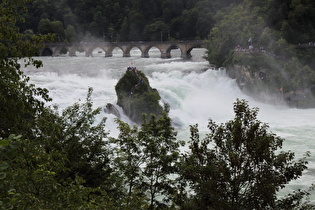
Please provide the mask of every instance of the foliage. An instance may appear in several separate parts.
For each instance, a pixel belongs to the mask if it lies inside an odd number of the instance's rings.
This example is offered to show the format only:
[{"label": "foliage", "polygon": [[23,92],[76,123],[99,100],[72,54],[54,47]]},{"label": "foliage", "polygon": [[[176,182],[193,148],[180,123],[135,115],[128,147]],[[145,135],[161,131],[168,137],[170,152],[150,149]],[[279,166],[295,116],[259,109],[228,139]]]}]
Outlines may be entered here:
[{"label": "foliage", "polygon": [[145,155],[145,164],[143,171],[143,176],[144,180],[141,186],[142,189],[149,193],[150,202],[150,206],[159,206],[160,204],[157,198],[158,195],[162,195],[167,200],[169,196],[173,194],[173,188],[175,183],[171,176],[173,176],[178,172],[177,167],[178,160],[179,156],[179,147],[181,142],[176,140],[176,133],[171,125],[171,119],[166,115],[165,111],[162,116],[156,120],[154,114],[149,121],[144,121],[141,127],[141,131],[139,133],[139,139],[142,141],[143,151]]},{"label": "foliage", "polygon": [[111,141],[118,146],[114,149],[115,157],[114,161],[115,167],[115,172],[116,176],[121,178],[122,182],[126,189],[124,196],[126,197],[126,208],[130,207],[133,200],[133,195],[137,195],[137,193],[140,198],[141,193],[136,191],[140,189],[141,183],[141,169],[140,167],[143,163],[143,153],[141,149],[141,143],[137,136],[139,132],[137,126],[131,127],[126,123],[118,119],[116,120],[120,132],[117,139],[113,138],[112,137]]},{"label": "foliage", "polygon": [[73,26],[72,25],[68,25],[65,31],[66,40],[69,42],[75,42],[77,39],[77,35],[75,30]]},{"label": "foliage", "polygon": [[55,39],[55,41],[59,42],[64,41],[66,37],[65,30],[64,30],[62,22],[58,21],[51,21],[47,19],[41,19],[41,20],[38,25],[38,30],[40,34],[56,34]]},{"label": "foliage", "polygon": [[105,196],[102,204],[94,202],[93,194],[97,193],[99,190],[87,187],[83,187],[84,180],[77,176],[72,180],[71,179],[61,180],[58,175],[67,169],[65,165],[66,157],[60,154],[58,156],[47,153],[41,145],[35,141],[24,139],[20,136],[12,135],[4,140],[10,142],[5,147],[1,147],[0,162],[5,161],[6,165],[1,167],[7,176],[1,178],[0,193],[0,209],[31,209],[40,208],[45,209],[78,208],[94,208],[97,206],[105,205]]},{"label": "foliage", "polygon": [[[192,200],[198,209],[269,209],[278,209],[281,202],[276,198],[276,193],[289,182],[300,177],[307,164],[306,158],[309,154],[300,160],[294,161],[295,156],[293,152],[277,151],[282,148],[283,139],[267,131],[268,125],[257,120],[258,109],[250,109],[247,103],[243,100],[238,100],[234,106],[235,118],[224,124],[218,125],[211,120],[208,125],[209,133],[201,140],[197,125],[191,127],[191,133],[190,150],[185,156],[181,171],[180,172],[183,179],[187,181],[195,194]],[[281,208],[290,209],[294,207],[292,202],[283,202]],[[301,197],[295,195],[295,201],[299,202],[303,197],[304,193],[300,192]]]},{"label": "foliage", "polygon": [[[309,13],[315,9],[315,4],[308,1],[260,1],[244,0],[239,4],[232,4],[219,10],[215,16],[215,24],[209,35],[207,50],[207,58],[211,64],[228,67],[228,74],[234,78],[237,78],[244,92],[264,101],[272,99],[283,100],[291,106],[302,108],[315,107],[314,95],[315,75],[314,63],[313,58],[314,52],[313,39],[315,30],[314,19],[314,15]],[[261,73],[267,75],[263,80],[257,75]],[[297,26],[297,20],[301,21],[299,26]],[[304,12],[302,17],[301,12]]]},{"label": "foliage", "polygon": [[210,63],[219,66],[227,66],[231,61],[235,47],[239,45],[246,48],[251,44],[247,41],[252,37],[256,43],[256,38],[263,31],[264,21],[259,15],[258,9],[252,7],[245,2],[237,5],[232,4],[228,7],[221,10],[216,14],[216,18],[217,22],[211,30],[209,37],[208,44],[208,59]]},{"label": "foliage", "polygon": [[[64,111],[62,117],[55,111],[45,106],[45,102],[51,100],[46,89],[37,88],[32,84],[28,84],[29,78],[25,76],[20,69],[21,65],[33,65],[38,68],[42,65],[41,61],[30,58],[39,48],[41,42],[50,40],[50,36],[36,36],[31,33],[21,34],[16,24],[24,20],[20,14],[25,10],[24,4],[28,1],[20,0],[1,1],[0,7],[1,11],[0,24],[3,31],[0,36],[1,40],[0,47],[1,52],[0,61],[0,74],[1,78],[0,103],[1,107],[0,122],[0,131],[1,151],[0,156],[1,192],[0,197],[2,209],[13,208],[18,209],[31,208],[43,208],[47,209],[58,208],[76,208],[83,207],[90,208],[95,207],[94,200],[99,200],[98,206],[110,205],[110,201],[106,199],[106,191],[112,186],[105,182],[110,179],[108,163],[108,153],[104,139],[107,134],[104,130],[104,119],[98,125],[94,125],[95,117],[101,110],[92,111],[92,103],[90,98],[92,90],[90,89],[86,104],[82,105],[76,104]],[[102,200],[96,195],[104,195]]]},{"label": "foliage", "polygon": [[116,178],[111,176],[110,157],[108,142],[106,140],[107,134],[104,128],[105,119],[101,120],[97,125],[94,118],[99,114],[100,109],[92,110],[92,105],[91,98],[92,89],[90,89],[88,94],[86,103],[81,105],[77,103],[63,111],[61,116],[52,110],[46,109],[42,112],[34,128],[35,136],[32,140],[12,135],[7,139],[1,140],[1,153],[0,157],[2,180],[0,199],[6,208],[36,208],[44,208],[48,209],[59,208],[89,208],[104,207],[113,205],[112,199],[119,195],[119,187],[111,185]]},{"label": "foliage", "polygon": [[[50,100],[47,89],[37,88],[33,85],[29,85],[28,82],[29,78],[24,75],[20,68],[22,64],[27,65],[33,65],[37,68],[41,66],[41,61],[33,59],[30,56],[37,54],[40,44],[44,40],[48,40],[48,36],[37,36],[29,34],[23,34],[19,33],[19,29],[16,24],[24,21],[23,17],[18,13],[25,10],[24,4],[23,3],[27,1],[20,0],[8,1],[1,1],[0,8],[1,12],[0,23],[1,32],[0,37],[0,101],[0,137],[7,137],[11,133],[21,133],[29,135],[32,133],[30,126],[33,126],[39,113],[43,108],[44,102]],[[19,62],[22,57],[25,62]]]},{"label": "foliage", "polygon": [[302,108],[314,107],[314,94],[312,90],[315,84],[315,71],[311,69],[308,65],[303,66],[299,59],[296,56],[286,60],[278,59],[276,56],[265,53],[236,53],[233,58],[233,67],[230,67],[228,71],[229,76],[236,79],[244,92],[257,98],[261,98],[263,100],[268,100],[268,98],[262,98],[267,95],[277,101],[283,100],[291,106]]},{"label": "foliage", "polygon": [[[247,72],[247,81],[244,88],[248,90],[252,90],[252,94],[253,93],[257,95],[262,91],[273,93],[278,93],[280,87],[284,88],[286,92],[290,91],[298,87],[292,85],[292,81],[299,78],[294,78],[289,76],[289,72],[284,66],[285,62],[281,63],[276,60],[274,56],[269,55],[261,53],[238,53],[233,58],[233,66],[241,66],[246,63],[248,70],[245,72],[231,72],[234,71],[240,71],[232,68],[229,71],[229,73],[236,77],[238,76],[233,74],[240,74],[242,78]],[[264,74],[264,76],[259,76],[260,72]]]},{"label": "foliage", "polygon": [[[81,33],[86,29],[91,30],[90,34],[104,35],[110,30],[110,36],[118,35],[120,25],[112,25],[111,19],[126,24],[126,30],[132,30],[131,37],[140,38],[144,35],[142,30],[147,24],[139,20],[151,20],[148,31],[156,36],[159,28],[171,29],[174,23],[179,32],[178,38],[185,37],[181,35],[183,28],[179,26],[182,21],[191,26],[197,21],[207,22],[198,15],[202,13],[204,18],[210,15],[203,9],[214,6],[218,9],[230,5],[231,1],[169,1],[108,1],[85,1],[67,0],[57,1],[35,0],[28,6],[33,15],[25,15],[25,4],[29,0],[2,0],[0,6],[1,13],[0,20],[1,33],[0,37],[0,193],[0,209],[170,209],[190,207],[195,209],[202,208],[263,208],[267,206],[285,209],[299,208],[310,209],[314,207],[303,200],[309,193],[305,191],[296,191],[279,200],[276,196],[276,192],[290,181],[298,178],[306,167],[306,158],[294,162],[294,152],[278,152],[282,145],[282,139],[267,131],[268,126],[258,121],[256,109],[250,110],[244,101],[238,101],[235,105],[235,119],[221,125],[216,125],[213,121],[209,122],[210,133],[201,141],[197,126],[191,126],[191,138],[190,151],[182,156],[179,149],[183,143],[176,139],[176,133],[165,109],[160,116],[144,116],[140,127],[130,125],[118,120],[119,136],[108,141],[108,134],[105,130],[105,119],[99,119],[100,109],[93,109],[92,88],[89,88],[85,103],[77,103],[60,113],[57,108],[46,107],[45,102],[50,100],[47,90],[34,87],[20,69],[22,64],[40,67],[42,62],[29,57],[36,53],[41,42],[51,40],[49,36],[36,36],[29,30],[21,34],[19,28],[36,30],[40,21],[56,27],[47,33],[55,33],[57,29],[61,31],[61,16],[74,37],[73,28]],[[140,85],[135,94],[144,95],[154,102],[160,99],[155,90],[149,87],[147,78],[139,71],[146,85]],[[128,76],[131,82],[119,86],[128,92],[139,82],[139,77],[130,72]],[[312,77],[312,72],[306,65],[302,70],[306,75],[295,81],[299,86],[308,77]],[[294,58],[284,65],[291,73],[296,68],[301,68]],[[82,14],[82,25],[77,26],[75,14]],[[110,29],[98,30],[104,22],[110,22]],[[140,18],[133,26],[125,17]],[[201,31],[197,30],[195,35],[193,31],[188,37],[201,36]],[[278,40],[277,44],[286,46],[285,40]],[[187,182],[195,194],[187,192]],[[23,22],[24,17],[35,22]],[[157,6],[148,11],[151,4]],[[299,5],[306,2],[296,1]],[[195,6],[202,9],[196,11]],[[234,11],[231,6],[228,11]],[[104,11],[106,18],[102,19]],[[180,18],[184,14],[185,20]],[[309,10],[303,7],[303,11]]]},{"label": "foliage", "polygon": [[[134,192],[147,198],[150,209],[166,207],[171,198],[174,193],[175,179],[175,174],[178,173],[179,147],[182,143],[176,139],[176,133],[171,125],[171,120],[164,111],[164,114],[158,118],[152,115],[149,121],[144,120],[140,128],[136,126],[131,128],[129,125],[119,120],[117,120],[119,127],[120,133],[117,139],[113,139],[113,142],[118,145],[115,162],[117,166],[117,172],[124,182],[127,189],[128,203],[129,206]],[[163,196],[163,199],[158,197]]]},{"label": "foliage", "polygon": [[[196,1],[178,0],[135,0],[131,1],[121,0],[84,1],[76,0],[61,0],[57,1],[49,0],[34,0],[27,6],[30,12],[25,15],[27,23],[20,26],[23,31],[31,29],[36,33],[44,33],[40,26],[45,19],[51,22],[61,22],[66,30],[69,25],[73,26],[79,40],[86,40],[87,34],[91,34],[90,39],[101,39],[109,41],[151,41],[179,39],[185,40],[197,38],[198,39],[205,39],[214,23],[212,16],[214,12],[233,1],[230,0],[221,1],[200,0]],[[57,30],[52,29],[51,33],[61,34]]]},{"label": "foliage", "polygon": [[[26,22],[18,25],[22,31],[31,30],[35,32],[45,33],[40,26],[44,20],[50,25],[54,23],[62,23],[64,31],[69,26],[73,27],[79,41],[83,40],[88,37],[110,41],[152,41],[175,39],[183,40],[188,39],[206,39],[213,27],[222,27],[222,19],[227,24],[221,29],[227,29],[226,34],[222,37],[224,41],[228,41],[227,46],[231,47],[232,42],[243,45],[252,36],[256,43],[262,44],[266,47],[282,37],[289,43],[293,44],[313,42],[315,29],[314,20],[315,3],[310,0],[286,0],[277,1],[265,0],[261,1],[245,0],[148,0],[135,0],[131,1],[123,0],[104,0],[100,1],[62,0],[57,1],[49,0],[32,0],[28,6],[29,13],[25,14]],[[50,27],[50,33],[55,33],[59,35],[61,41],[70,41],[69,37],[64,37],[62,30]],[[272,38],[264,41],[261,36],[266,29],[271,30]],[[226,40],[227,33],[237,40]],[[222,18],[222,14],[227,17]]]},{"label": "foliage", "polygon": [[37,126],[37,132],[38,141],[46,141],[43,147],[51,153],[63,154],[67,157],[66,166],[69,170],[62,173],[61,178],[65,179],[70,176],[73,180],[77,176],[82,177],[85,181],[85,186],[94,187],[98,187],[107,184],[103,181],[110,178],[110,174],[111,170],[109,164],[110,149],[108,151],[108,143],[106,140],[108,134],[105,130],[105,118],[96,123],[96,116],[100,114],[101,109],[99,108],[95,110],[91,109],[93,104],[91,100],[92,88],[89,88],[88,94],[85,103],[81,104],[77,103],[67,108],[63,111],[60,117],[57,112],[49,112],[43,113]]},{"label": "foliage", "polygon": [[[249,43],[248,41],[251,37],[254,47],[258,49],[262,47],[270,53],[274,53],[279,56],[289,59],[296,54],[295,45],[313,42],[312,37],[314,37],[315,28],[314,21],[314,15],[310,12],[315,10],[315,4],[310,1],[261,1],[257,2],[250,0],[244,0],[239,4],[232,4],[218,11],[215,17],[216,22],[209,36],[209,61],[218,66],[230,64],[232,55],[229,51],[234,49],[238,44],[243,48],[248,49]],[[299,21],[299,26],[296,25]]]}]

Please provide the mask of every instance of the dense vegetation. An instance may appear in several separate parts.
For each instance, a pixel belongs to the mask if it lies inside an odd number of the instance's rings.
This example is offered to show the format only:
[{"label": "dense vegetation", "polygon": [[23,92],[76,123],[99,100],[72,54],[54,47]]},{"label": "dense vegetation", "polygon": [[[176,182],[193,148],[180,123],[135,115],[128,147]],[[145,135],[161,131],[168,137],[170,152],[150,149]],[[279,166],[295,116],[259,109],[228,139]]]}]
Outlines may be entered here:
[{"label": "dense vegetation", "polygon": [[87,0],[83,1],[77,0],[33,0],[28,6],[28,13],[24,15],[26,22],[20,25],[21,31],[31,30],[35,33],[58,33],[60,41],[80,40],[85,37],[91,37],[114,41],[160,40],[173,39],[205,39],[211,30],[215,31],[221,28],[213,28],[218,23],[225,29],[216,33],[224,33],[224,37],[236,45],[246,45],[249,38],[253,36],[255,44],[267,47],[279,45],[278,41],[280,37],[293,44],[313,42],[315,30],[315,3],[311,0],[281,0],[277,1],[269,0],[258,1],[248,0],[127,0]]},{"label": "dense vegetation", "polygon": [[309,107],[315,107],[315,47],[314,43],[315,31],[315,2],[311,0],[286,0],[276,1],[270,0],[260,1],[244,0],[239,4],[232,4],[218,11],[215,16],[216,24],[211,30],[208,41],[208,60],[213,64],[220,66],[227,66],[229,75],[240,81],[244,91],[264,100],[261,96],[272,96],[272,101],[283,100],[293,106],[306,108]]},{"label": "dense vegetation", "polygon": [[64,41],[93,40],[97,39],[111,41],[140,41],[178,39],[202,39],[206,38],[214,23],[214,13],[221,7],[227,5],[228,1],[176,0],[89,0],[83,1],[79,0],[35,0],[28,6],[29,12],[26,16],[26,24],[21,25],[22,31],[31,29],[35,33],[57,33],[58,37],[55,41]]},{"label": "dense vegetation", "polygon": [[[284,101],[293,106],[305,108],[315,107],[315,48],[314,44],[315,30],[315,4],[313,0],[264,0],[260,1],[248,0],[97,0],[32,0],[27,7],[29,12],[23,15],[26,21],[19,25],[21,31],[27,34],[56,34],[54,41],[72,42],[79,41],[144,41],[177,40],[208,40],[208,49],[207,58],[212,65],[228,67],[229,75],[239,81],[244,75],[238,67],[248,66],[246,74],[250,75],[242,89],[247,93],[257,97],[261,95],[270,95],[277,99],[281,88]],[[253,47],[252,51],[263,52],[271,57],[252,54],[248,56],[243,56],[235,52],[235,48],[241,49],[247,53],[250,45]],[[263,81],[254,77],[262,71],[269,78]],[[257,65],[257,60],[266,65]],[[235,75],[234,70],[239,73]]]},{"label": "dense vegetation", "polygon": [[[300,190],[281,198],[275,196],[279,189],[283,187],[292,180],[299,178],[306,167],[306,157],[296,161],[293,152],[280,151],[283,140],[267,130],[269,126],[257,120],[257,109],[250,109],[245,101],[237,100],[234,106],[235,118],[220,126],[210,120],[208,125],[209,131],[203,140],[200,137],[197,125],[191,126],[191,135],[188,144],[189,149],[184,153],[179,150],[183,142],[177,139],[176,133],[166,112],[157,118],[153,115],[138,126],[131,126],[117,119],[120,135],[116,138],[110,138],[104,127],[107,119],[95,120],[101,110],[92,108],[92,88],[88,90],[86,101],[82,103],[76,103],[61,112],[56,108],[45,106],[45,102],[50,100],[47,90],[28,83],[28,79],[21,70],[21,65],[41,66],[41,62],[30,57],[40,46],[41,41],[50,41],[50,36],[36,36],[29,33],[20,33],[19,27],[25,20],[21,15],[25,9],[24,4],[27,0],[2,0],[0,6],[1,13],[0,20],[0,110],[0,209],[219,209],[315,209],[305,198],[309,192]],[[80,5],[90,1],[79,1]],[[91,1],[91,3],[107,1]],[[34,13],[34,18],[40,16]]]},{"label": "dense vegetation", "polygon": [[[230,51],[239,45],[246,48],[252,43],[257,48],[262,47],[270,52],[279,56],[288,57],[294,56],[295,52],[294,50],[295,46],[291,46],[288,44],[295,45],[314,42],[315,26],[315,5],[314,1],[308,0],[283,0],[279,1],[267,0],[257,2],[252,0],[244,0],[239,4],[232,4],[224,8],[217,12],[215,18],[216,22],[215,26],[211,30],[209,41],[211,45],[215,50],[209,55],[215,63],[220,64],[229,61],[228,57],[231,56]],[[216,57],[219,54],[224,55],[224,58]],[[251,42],[248,41],[252,38]]]}]

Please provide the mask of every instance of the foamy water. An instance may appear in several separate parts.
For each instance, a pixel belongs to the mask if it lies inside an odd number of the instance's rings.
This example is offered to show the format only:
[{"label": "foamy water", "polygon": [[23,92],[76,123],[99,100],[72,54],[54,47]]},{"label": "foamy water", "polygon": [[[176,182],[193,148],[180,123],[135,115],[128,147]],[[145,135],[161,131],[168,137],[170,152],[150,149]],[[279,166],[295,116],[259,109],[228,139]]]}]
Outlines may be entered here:
[{"label": "foamy water", "polygon": [[[178,51],[172,51],[173,59],[160,59],[158,51],[154,50],[149,52],[151,58],[141,58],[139,50],[133,50],[130,58],[123,58],[119,52],[110,58],[103,58],[104,54],[97,54],[93,57],[87,57],[83,55],[76,57],[40,57],[44,64],[43,68],[39,69],[29,68],[24,71],[30,76],[31,82],[40,87],[47,88],[53,100],[52,104],[56,104],[62,109],[80,100],[84,101],[87,94],[88,87],[93,87],[93,93],[92,97],[95,107],[101,107],[108,103],[116,104],[117,99],[115,89],[118,80],[125,72],[127,66],[135,66],[147,75],[151,86],[159,91],[163,101],[170,104],[170,115],[178,131],[178,138],[189,140],[189,126],[198,123],[201,131],[206,133],[206,127],[209,117],[218,123],[222,123],[234,117],[233,104],[237,98],[248,100],[251,107],[256,107],[260,109],[258,116],[259,120],[268,123],[271,131],[286,139],[282,150],[291,150],[295,152],[297,157],[302,157],[307,150],[311,152],[308,167],[301,179],[293,182],[285,189],[285,193],[298,188],[307,189],[315,180],[315,146],[314,142],[315,130],[315,109],[304,110],[266,104],[256,101],[242,93],[239,89],[235,81],[227,77],[224,71],[205,70],[211,67],[202,58],[204,50],[192,50],[193,59],[186,61],[180,59]],[[115,116],[102,113],[107,119],[106,127],[112,136],[118,136],[117,126],[113,120]],[[129,122],[128,118],[123,115],[122,120]],[[313,191],[311,199],[315,201],[315,195]]]}]

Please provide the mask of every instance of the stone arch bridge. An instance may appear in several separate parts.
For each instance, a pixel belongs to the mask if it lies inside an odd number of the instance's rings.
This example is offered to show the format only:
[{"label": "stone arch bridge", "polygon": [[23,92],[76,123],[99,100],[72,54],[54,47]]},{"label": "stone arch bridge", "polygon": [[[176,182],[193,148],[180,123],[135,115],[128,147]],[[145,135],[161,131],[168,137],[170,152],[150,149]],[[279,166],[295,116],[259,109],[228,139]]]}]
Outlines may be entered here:
[{"label": "stone arch bridge", "polygon": [[131,49],[136,48],[140,49],[141,53],[141,57],[145,58],[149,58],[149,51],[153,46],[159,49],[161,54],[161,58],[171,58],[171,49],[180,49],[182,58],[190,58],[192,49],[197,48],[206,48],[206,45],[204,41],[195,40],[193,41],[162,41],[138,42],[88,42],[66,43],[45,43],[44,48],[40,50],[40,55],[45,55],[60,56],[61,52],[65,51],[69,52],[69,56],[76,56],[76,52],[80,51],[84,51],[86,56],[93,56],[93,51],[98,48],[99,48],[105,51],[105,57],[111,57],[113,54],[113,50],[117,47],[121,49],[123,53],[123,57],[130,57],[130,53]]}]

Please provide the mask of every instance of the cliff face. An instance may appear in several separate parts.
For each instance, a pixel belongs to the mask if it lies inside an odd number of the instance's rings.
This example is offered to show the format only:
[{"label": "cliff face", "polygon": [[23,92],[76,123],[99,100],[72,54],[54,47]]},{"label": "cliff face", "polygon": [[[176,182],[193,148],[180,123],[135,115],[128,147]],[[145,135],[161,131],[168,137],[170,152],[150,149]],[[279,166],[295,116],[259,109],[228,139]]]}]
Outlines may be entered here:
[{"label": "cliff face", "polygon": [[[305,72],[303,68],[298,66],[296,66],[295,68],[291,61],[290,65],[281,64],[274,61],[273,57],[262,55],[253,55],[247,54],[242,57],[238,56],[239,61],[228,68],[227,72],[230,77],[236,79],[237,83],[244,93],[264,102],[276,104],[286,104],[292,107],[301,108],[311,108],[315,107],[315,86],[310,82],[308,82],[307,77],[311,77],[306,72],[304,76],[303,72]],[[289,69],[294,67],[294,73]]]},{"label": "cliff face", "polygon": [[125,73],[115,86],[116,94],[118,98],[117,105],[121,106],[125,114],[133,121],[138,124],[142,122],[142,113],[145,113],[148,117],[152,114],[158,116],[163,112],[163,107],[159,103],[161,98],[157,90],[151,87],[147,78],[142,72],[131,67],[129,67]]}]

